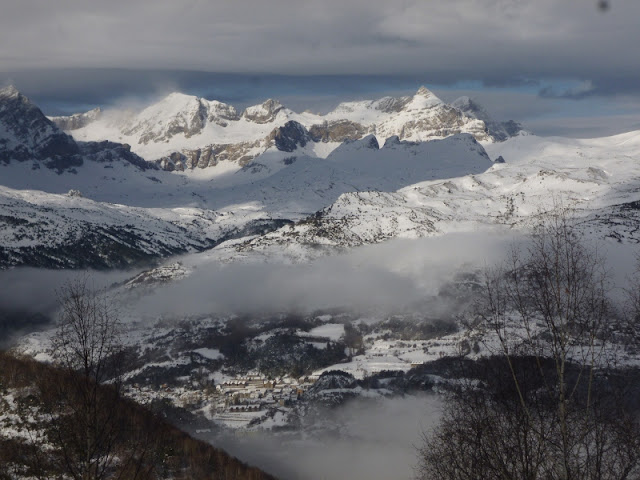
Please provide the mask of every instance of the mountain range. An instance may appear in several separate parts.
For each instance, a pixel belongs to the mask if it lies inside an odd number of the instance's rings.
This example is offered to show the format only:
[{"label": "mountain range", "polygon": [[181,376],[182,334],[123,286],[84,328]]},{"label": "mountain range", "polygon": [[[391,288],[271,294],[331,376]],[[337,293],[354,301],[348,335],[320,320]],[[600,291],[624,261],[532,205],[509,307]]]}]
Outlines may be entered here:
[{"label": "mountain range", "polygon": [[[1,222],[0,266],[28,265],[61,268],[110,268],[149,263],[178,254],[201,252],[215,261],[233,261],[240,251],[242,259],[289,252],[291,258],[312,258],[328,250],[381,242],[390,238],[439,235],[462,228],[483,228],[498,224],[510,227],[523,225],[554,196],[587,214],[635,202],[636,178],[640,177],[635,159],[640,137],[637,131],[605,139],[579,140],[537,137],[526,133],[514,122],[495,122],[482,107],[465,97],[448,106],[423,87],[414,96],[345,103],[323,116],[305,112],[298,115],[272,99],[240,112],[225,103],[174,93],[136,114],[96,110],[68,117],[47,117],[13,86],[0,90],[0,188]],[[634,230],[624,222],[611,226],[613,237],[635,236]]]},{"label": "mountain range", "polygon": [[360,139],[367,135],[375,135],[381,145],[387,137],[398,136],[401,140],[426,141],[468,132],[478,140],[502,141],[522,130],[515,122],[500,123],[492,120],[486,112],[468,99],[461,99],[448,106],[425,87],[421,87],[415,95],[397,98],[387,97],[373,101],[343,102],[325,116],[309,112],[295,113],[273,98],[239,112],[231,105],[174,92],[138,113],[123,111],[102,112],[97,110],[68,117],[51,117],[54,123],[78,140],[87,141],[115,140],[132,145],[133,151],[148,160],[156,160],[163,169],[178,170],[212,167],[223,161],[234,161],[243,166],[259,155],[272,148],[290,152],[298,146],[310,144],[317,156],[323,156],[344,141]]},{"label": "mountain range", "polygon": [[[47,118],[31,101],[11,86],[0,91],[2,186],[0,192],[3,224],[0,262],[3,266],[22,265],[57,267],[120,267],[174,254],[205,250],[230,239],[267,232],[301,220],[338,200],[341,195],[356,191],[393,191],[416,182],[482,172],[492,163],[472,132],[487,141],[483,120],[476,120],[444,104],[423,87],[414,97],[343,104],[317,124],[318,116],[294,113],[271,100],[238,114],[231,106],[174,93],[120,125],[117,130],[129,140],[135,135],[142,154],[148,144],[174,153],[156,160],[140,157],[129,144],[117,143],[101,137],[108,119],[100,110],[72,116]],[[202,149],[193,162],[176,149],[186,141],[231,141],[232,137],[239,142],[225,146],[235,149],[253,142],[253,136],[269,132],[253,150],[255,157],[227,158],[212,154],[204,169]],[[408,141],[394,135],[379,143],[380,136],[367,131],[399,132],[411,138],[432,138],[433,131],[446,138],[428,141]],[[436,119],[445,116],[458,125],[448,137],[442,132],[453,127]],[[416,127],[420,122],[431,125],[427,130]],[[297,120],[307,119],[308,129]],[[222,132],[215,138],[212,128]],[[67,127],[67,134],[57,126]]]}]

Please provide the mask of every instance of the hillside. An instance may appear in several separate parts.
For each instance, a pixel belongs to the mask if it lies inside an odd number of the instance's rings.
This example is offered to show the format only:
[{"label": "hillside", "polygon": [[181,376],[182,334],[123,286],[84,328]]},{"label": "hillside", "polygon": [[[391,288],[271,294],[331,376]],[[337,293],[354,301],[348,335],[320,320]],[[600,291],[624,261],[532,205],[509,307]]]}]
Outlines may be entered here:
[{"label": "hillside", "polygon": [[[61,445],[72,445],[72,432],[54,427],[53,423],[60,423],[65,413],[57,413],[51,407],[59,400],[56,393],[67,384],[79,381],[47,365],[25,358],[18,358],[0,351],[0,479],[38,478],[56,478],[70,473]],[[221,478],[241,480],[273,480],[273,477],[230,456],[223,451],[191,437],[170,424],[164,419],[150,410],[130,401],[122,401],[116,413],[119,432],[114,448],[115,454],[119,459],[105,478],[158,479],[200,479]],[[110,398],[110,387],[103,387],[98,395]],[[65,402],[71,401],[69,407],[73,409],[73,400],[66,397]],[[70,385],[67,390],[74,391]]]}]

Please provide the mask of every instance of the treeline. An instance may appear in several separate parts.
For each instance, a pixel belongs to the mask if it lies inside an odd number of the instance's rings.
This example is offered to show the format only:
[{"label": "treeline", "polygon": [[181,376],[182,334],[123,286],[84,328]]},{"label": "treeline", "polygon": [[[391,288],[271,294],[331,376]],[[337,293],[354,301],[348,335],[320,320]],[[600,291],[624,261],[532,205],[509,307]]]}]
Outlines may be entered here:
[{"label": "treeline", "polygon": [[[26,358],[20,358],[0,351],[0,479],[30,478],[45,479],[58,478],[107,479],[187,479],[270,480],[274,478],[258,469],[245,464],[221,450],[190,436],[143,407],[118,395],[114,387],[107,384],[97,386],[94,402],[97,408],[88,412],[82,405],[88,401],[82,396],[86,389],[77,389],[78,382],[88,381],[85,377]],[[81,470],[83,458],[91,455],[94,468]],[[87,442],[89,438],[101,440],[91,447],[95,450],[87,453]],[[101,463],[94,459],[106,455],[115,460]],[[109,428],[108,432],[88,431],[96,428]],[[81,416],[94,416],[86,421]]]}]

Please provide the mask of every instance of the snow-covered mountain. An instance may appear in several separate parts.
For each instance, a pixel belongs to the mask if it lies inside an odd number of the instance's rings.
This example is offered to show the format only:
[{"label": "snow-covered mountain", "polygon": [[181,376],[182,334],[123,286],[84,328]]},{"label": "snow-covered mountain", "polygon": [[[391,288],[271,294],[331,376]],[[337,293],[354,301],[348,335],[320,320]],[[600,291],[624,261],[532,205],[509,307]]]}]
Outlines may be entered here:
[{"label": "snow-covered mountain", "polygon": [[[268,232],[287,223],[302,220],[334,202],[343,194],[356,191],[394,191],[418,181],[482,172],[492,165],[487,154],[472,136],[464,134],[433,142],[411,143],[392,138],[380,149],[374,136],[344,144],[324,159],[301,156],[250,164],[233,175],[241,178],[235,184],[225,185],[225,179],[203,182],[160,171],[148,175],[145,171],[120,163],[104,165],[92,162],[77,168],[76,174],[62,177],[52,172],[38,172],[31,176],[41,179],[41,188],[51,191],[58,184],[56,193],[18,190],[0,186],[0,203],[4,212],[0,219],[3,229],[1,263],[6,266],[20,264],[58,266],[95,266],[112,267],[155,257],[206,249],[228,239]],[[18,165],[4,167],[11,177],[18,179],[27,172]],[[80,198],[76,195],[60,195],[71,188],[92,198]],[[129,205],[98,202],[98,198]],[[148,205],[144,208],[131,206],[137,204]]]},{"label": "snow-covered mountain", "polygon": [[[232,160],[222,161],[214,176],[180,175],[168,172],[167,162],[183,166],[184,156],[180,154],[161,161],[162,169],[131,152],[128,145],[109,142],[80,142],[61,132],[35,105],[14,89],[6,89],[0,100],[4,113],[0,125],[4,132],[13,132],[2,168],[0,195],[3,213],[0,219],[3,229],[0,262],[3,266],[22,265],[65,267],[117,267],[161,257],[207,249],[232,238],[265,233],[289,223],[300,221],[334,203],[342,194],[364,191],[392,192],[417,182],[483,172],[492,165],[483,147],[468,133],[428,142],[409,142],[390,136],[381,149],[376,136],[371,134],[359,140],[347,140],[322,158],[310,131],[297,121],[291,120],[272,130],[265,140],[270,146],[268,150],[242,166]],[[217,104],[197,100],[191,107],[217,113],[216,121],[234,116],[256,124],[273,122],[273,116],[289,115],[281,106],[271,102],[239,116]],[[54,152],[37,148],[57,142],[65,144],[67,149]],[[180,128],[196,128],[197,120],[191,119]]]},{"label": "snow-covered mountain", "polygon": [[[288,225],[259,237],[230,241],[185,262],[195,268],[208,262],[231,261],[241,255],[244,261],[264,261],[271,258],[307,261],[348,248],[377,243],[396,238],[414,238],[499,229],[525,230],[534,224],[538,215],[553,208],[558,202],[573,210],[581,220],[579,227],[588,237],[628,245],[640,243],[637,225],[640,220],[640,211],[637,206],[640,199],[640,131],[599,139],[540,138],[533,136],[521,136],[486,146],[489,156],[506,158],[506,163],[492,163],[486,171],[462,173],[463,169],[453,169],[444,175],[395,189],[367,189],[343,193],[330,205],[301,221]],[[464,144],[464,136],[443,141],[456,140]],[[440,159],[445,158],[447,153],[441,152]]]},{"label": "snow-covered mountain", "polygon": [[[270,256],[309,259],[328,251],[404,237],[414,238],[494,225],[523,226],[555,196],[586,213],[622,211],[620,206],[638,201],[638,132],[604,139],[576,140],[517,135],[502,142],[478,142],[479,133],[454,133],[451,121],[464,120],[459,129],[482,125],[497,137],[517,132],[506,125],[493,122],[484,110],[466,98],[455,102],[456,108],[444,104],[424,88],[412,97],[344,103],[317,123],[319,116],[295,113],[272,101],[240,113],[221,103],[175,94],[128,120],[128,128],[155,149],[177,140],[200,142],[207,132],[219,132],[226,140],[256,138],[252,153],[242,160],[226,157],[215,148],[177,152],[156,162],[146,162],[123,144],[75,140],[63,133],[20,93],[10,88],[2,91],[0,125],[4,140],[4,161],[0,165],[3,233],[2,265],[100,266],[110,267],[183,253],[207,251],[193,258],[232,262],[239,251],[245,258]],[[111,119],[105,112],[74,132],[95,133]],[[381,132],[394,133],[399,127],[409,139],[424,136],[430,141],[407,141],[396,135],[381,140]],[[39,147],[57,142],[69,149],[53,152]],[[227,153],[241,144],[227,143]],[[215,164],[216,169],[190,169]],[[633,235],[625,230],[610,235]],[[491,162],[501,156],[507,163]]]},{"label": "snow-covered mountain", "polygon": [[97,142],[77,142],[58,128],[52,121],[45,116],[39,108],[12,86],[0,89],[0,161],[5,165],[17,162],[31,162],[30,166],[34,171],[43,167],[55,171],[59,174],[65,171],[75,172],[75,167],[79,167],[87,160],[101,163],[119,161],[133,165],[142,170],[157,169],[156,165],[148,163],[130,151],[130,146],[104,140]]},{"label": "snow-covered mountain", "polygon": [[397,98],[387,97],[373,101],[344,102],[326,115],[293,112],[272,98],[241,113],[231,106],[220,102],[177,93],[173,93],[136,114],[112,112],[108,114],[52,118],[60,127],[64,128],[78,140],[84,141],[115,140],[132,145],[132,150],[148,160],[160,160],[160,166],[168,170],[214,167],[221,161],[229,160],[245,165],[257,156],[271,148],[280,148],[274,141],[278,130],[293,120],[308,131],[308,141],[327,146],[314,148],[322,157],[342,141],[359,139],[369,134],[375,135],[380,143],[390,136],[398,136],[401,140],[427,141],[467,132],[479,140],[503,140],[519,131],[515,125],[509,132],[503,127],[488,129],[485,119],[474,112],[444,103],[425,87],[421,87],[413,96]]},{"label": "snow-covered mountain", "polygon": [[79,148],[72,138],[62,132],[33,104],[14,87],[10,86],[0,90],[0,161],[7,163],[11,161],[46,160],[52,161],[68,159],[79,153]]}]

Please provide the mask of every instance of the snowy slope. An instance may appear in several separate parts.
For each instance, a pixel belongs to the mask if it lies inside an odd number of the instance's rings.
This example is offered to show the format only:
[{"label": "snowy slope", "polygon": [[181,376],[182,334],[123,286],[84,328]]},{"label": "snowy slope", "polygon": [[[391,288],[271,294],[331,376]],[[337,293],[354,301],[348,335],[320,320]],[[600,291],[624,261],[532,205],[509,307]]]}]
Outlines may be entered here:
[{"label": "snowy slope", "polygon": [[[8,173],[3,177],[16,183],[24,179],[52,193],[3,188],[5,215],[0,219],[5,228],[2,244],[7,252],[20,252],[13,256],[6,254],[4,264],[38,263],[25,253],[25,248],[66,248],[77,244],[108,229],[123,245],[131,235],[130,247],[151,256],[162,256],[210,247],[228,238],[268,231],[287,222],[301,220],[331,204],[348,192],[393,191],[420,181],[436,178],[446,178],[485,171],[491,164],[483,148],[468,134],[437,141],[420,143],[390,141],[380,150],[373,136],[346,144],[335,150],[327,159],[306,157],[271,158],[270,174],[263,176],[257,163],[230,175],[245,178],[235,183],[220,177],[201,181],[160,171],[146,172],[124,162],[101,163],[87,162],[72,175],[58,175],[48,170],[32,172],[17,164],[0,167]],[[61,195],[71,189],[79,191],[86,199]],[[145,244],[151,237],[156,242],[151,246]],[[21,242],[22,237],[30,240],[25,246]],[[76,250],[69,248],[69,256]]]},{"label": "snowy slope", "polygon": [[632,132],[612,137],[584,140],[519,136],[502,143],[485,146],[492,157],[502,155],[507,161],[503,164],[494,164],[484,173],[450,175],[438,180],[419,181],[396,190],[345,192],[331,205],[295,225],[289,225],[260,237],[232,241],[197,256],[196,264],[205,261],[231,261],[239,256],[245,261],[274,258],[289,261],[305,261],[350,247],[380,242],[393,238],[412,238],[458,232],[474,232],[496,228],[526,229],[536,223],[536,216],[560,203],[575,210],[584,220],[580,227],[586,234],[628,243],[640,243],[640,234],[637,228],[640,212],[637,206],[640,198],[640,132]]},{"label": "snowy slope", "polygon": [[155,258],[204,250],[227,239],[263,233],[279,226],[281,222],[273,222],[263,213],[240,209],[234,212],[219,212],[194,208],[141,208],[95,201],[72,194],[60,195],[28,190],[15,190],[0,186],[0,267],[27,265],[54,268],[104,268],[125,267],[131,264],[148,263]]}]

